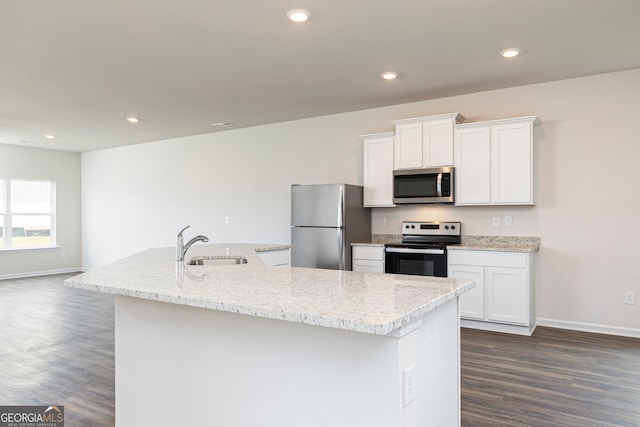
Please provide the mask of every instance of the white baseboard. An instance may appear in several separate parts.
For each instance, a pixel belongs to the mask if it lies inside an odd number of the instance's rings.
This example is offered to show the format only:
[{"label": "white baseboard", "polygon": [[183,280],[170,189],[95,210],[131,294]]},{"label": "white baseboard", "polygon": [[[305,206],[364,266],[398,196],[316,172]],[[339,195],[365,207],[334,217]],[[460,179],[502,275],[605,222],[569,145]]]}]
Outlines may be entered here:
[{"label": "white baseboard", "polygon": [[0,275],[0,280],[13,279],[33,277],[53,275],[59,274],[72,273],[80,273],[84,271],[83,269],[78,267],[78,268],[59,269],[33,272],[29,272],[19,273]]},{"label": "white baseboard", "polygon": [[460,326],[466,328],[490,331],[494,332],[507,333],[519,335],[531,336],[537,325],[526,326],[522,326],[498,323],[479,321],[468,319],[460,319]]},{"label": "white baseboard", "polygon": [[556,328],[580,331],[603,334],[640,338],[640,329],[633,328],[619,327],[604,325],[585,323],[543,318],[537,318],[537,325]]}]

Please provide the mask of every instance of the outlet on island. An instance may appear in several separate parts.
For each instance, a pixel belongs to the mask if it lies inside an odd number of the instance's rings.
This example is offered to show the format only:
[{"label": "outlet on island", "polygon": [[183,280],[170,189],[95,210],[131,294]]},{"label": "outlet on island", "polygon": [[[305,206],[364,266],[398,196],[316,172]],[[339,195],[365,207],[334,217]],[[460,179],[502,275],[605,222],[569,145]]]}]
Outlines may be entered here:
[{"label": "outlet on island", "polygon": [[631,291],[626,291],[624,296],[624,300],[625,304],[634,305],[635,303],[635,292]]}]

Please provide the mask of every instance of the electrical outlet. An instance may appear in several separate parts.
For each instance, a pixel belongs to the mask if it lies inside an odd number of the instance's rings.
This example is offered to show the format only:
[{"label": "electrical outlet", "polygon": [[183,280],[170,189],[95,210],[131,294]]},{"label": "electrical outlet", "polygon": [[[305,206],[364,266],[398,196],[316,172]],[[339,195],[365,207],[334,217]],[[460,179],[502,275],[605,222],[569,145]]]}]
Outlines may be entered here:
[{"label": "electrical outlet", "polygon": [[415,364],[403,370],[403,407],[407,407],[408,405],[412,403],[415,398],[415,380],[416,382],[415,373]]},{"label": "electrical outlet", "polygon": [[494,227],[500,227],[500,217],[498,216],[494,216],[492,219],[492,223]]},{"label": "electrical outlet", "polygon": [[624,300],[625,304],[635,305],[635,292],[631,291],[626,291],[625,294],[625,298]]},{"label": "electrical outlet", "polygon": [[384,217],[380,217],[379,221],[379,225],[384,227],[385,225],[386,227],[386,217],[382,216]]},{"label": "electrical outlet", "polygon": [[512,216],[510,215],[508,215],[504,217],[504,225],[508,227],[512,226],[513,222]]},{"label": "electrical outlet", "polygon": [[229,216],[225,216],[224,220],[226,225],[230,224],[230,218]]}]

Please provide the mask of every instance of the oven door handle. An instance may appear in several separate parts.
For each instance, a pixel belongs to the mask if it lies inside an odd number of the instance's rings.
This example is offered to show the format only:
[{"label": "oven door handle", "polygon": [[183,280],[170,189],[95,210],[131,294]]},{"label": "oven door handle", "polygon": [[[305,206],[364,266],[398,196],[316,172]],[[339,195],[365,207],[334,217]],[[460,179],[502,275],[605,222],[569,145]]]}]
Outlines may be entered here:
[{"label": "oven door handle", "polygon": [[385,248],[385,251],[391,253],[396,253],[419,254],[427,254],[444,255],[445,251],[444,249],[420,249],[398,248],[391,248],[387,247],[389,248]]}]

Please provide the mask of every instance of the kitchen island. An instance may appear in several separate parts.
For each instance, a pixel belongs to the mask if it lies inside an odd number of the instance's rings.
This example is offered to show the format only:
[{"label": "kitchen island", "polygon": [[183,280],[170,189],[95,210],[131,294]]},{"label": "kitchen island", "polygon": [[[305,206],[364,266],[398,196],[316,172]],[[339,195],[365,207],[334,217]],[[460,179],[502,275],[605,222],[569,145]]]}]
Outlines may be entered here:
[{"label": "kitchen island", "polygon": [[[458,425],[460,418],[458,296],[472,288],[475,282],[468,280],[267,266],[256,252],[280,247],[276,245],[218,244],[193,246],[186,258],[188,263],[174,262],[175,248],[151,249],[65,281],[66,286],[115,294],[116,426],[121,427],[146,425],[163,426],[391,426]],[[204,260],[204,265],[187,265],[192,258]],[[225,264],[243,256],[247,264]]]}]

